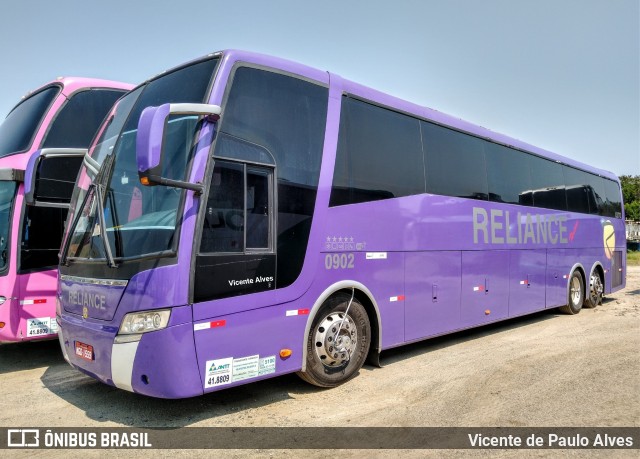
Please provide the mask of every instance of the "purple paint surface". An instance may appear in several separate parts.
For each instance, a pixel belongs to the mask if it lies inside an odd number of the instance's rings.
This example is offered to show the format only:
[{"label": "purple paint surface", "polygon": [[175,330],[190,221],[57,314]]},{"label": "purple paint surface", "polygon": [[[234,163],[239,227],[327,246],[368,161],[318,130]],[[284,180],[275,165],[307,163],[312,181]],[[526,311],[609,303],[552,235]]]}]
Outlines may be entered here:
[{"label": "purple paint surface", "polygon": [[[587,276],[600,265],[605,274],[605,292],[609,293],[625,286],[612,286],[613,270],[626,270],[624,255],[620,267],[614,264],[604,240],[606,227],[611,226],[616,236],[615,251],[624,251],[624,220],[598,216],[428,194],[329,208],[337,145],[342,93],[346,92],[440,123],[616,179],[612,173],[601,171],[423,107],[402,101],[321,71],[288,61],[237,51],[223,53],[208,103],[223,106],[228,81],[238,63],[274,68],[330,87],[323,155],[314,216],[303,268],[297,280],[286,288],[194,304],[189,301],[199,198],[189,191],[186,195],[176,263],[134,274],[117,300],[114,293],[109,300],[109,314],[82,322],[78,309],[70,310],[63,299],[63,334],[66,341],[87,340],[104,359],[110,359],[114,336],[125,313],[173,307],[169,328],[141,336],[131,373],[132,390],[148,395],[171,398],[192,396],[303,369],[308,328],[326,293],[352,285],[362,285],[370,295],[372,320],[379,320],[379,336],[374,336],[372,345],[382,350],[410,342],[566,304],[569,276],[574,268],[582,270]],[[189,180],[193,183],[205,181],[214,127],[206,124],[200,134]],[[111,379],[110,363],[71,358],[73,365],[109,383]],[[238,374],[218,383],[209,378],[217,365],[235,367]],[[343,254],[351,265],[333,270],[335,255],[340,264]],[[280,358],[280,350],[292,350],[290,358]],[[78,286],[62,283],[63,292]]]}]

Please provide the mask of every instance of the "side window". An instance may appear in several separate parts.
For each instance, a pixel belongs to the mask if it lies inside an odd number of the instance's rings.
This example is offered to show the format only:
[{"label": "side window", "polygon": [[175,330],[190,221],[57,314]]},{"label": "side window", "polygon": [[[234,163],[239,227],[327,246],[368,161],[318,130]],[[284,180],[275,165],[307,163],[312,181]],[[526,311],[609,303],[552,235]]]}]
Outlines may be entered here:
[{"label": "side window", "polygon": [[531,192],[531,175],[528,160],[529,154],[500,145],[486,142],[485,147],[487,166],[489,193],[489,200],[497,202],[525,205],[532,205]]},{"label": "side window", "polygon": [[44,140],[41,148],[88,148],[91,141],[99,126],[117,99],[123,95],[124,91],[100,89],[93,89],[79,92],[72,96],[57,115]]},{"label": "side window", "polygon": [[330,205],[332,206],[380,200],[417,194],[425,192],[424,160],[422,150],[419,121],[411,117],[344,96],[343,101],[339,139]]},{"label": "side window", "polygon": [[604,215],[616,218],[622,218],[622,207],[620,187],[619,187],[618,183],[608,179],[604,179],[604,184],[606,200],[603,210]]},{"label": "side window", "polygon": [[590,194],[590,213],[593,214],[603,215],[606,198],[605,193],[605,186],[603,178],[593,174],[587,174],[588,183],[591,189]]},{"label": "side window", "polygon": [[589,175],[585,172],[566,166],[563,167],[565,182],[568,210],[574,212],[589,213],[591,206],[595,206],[595,201],[593,197],[593,191],[589,184]]},{"label": "side window", "polygon": [[200,253],[238,253],[272,250],[272,217],[273,201],[272,170],[228,161],[216,160],[205,210],[205,215],[200,249]]},{"label": "side window", "polygon": [[567,210],[567,206],[564,179],[562,167],[560,164],[534,156],[529,156],[529,162],[531,171],[532,187],[528,193],[531,194],[534,206],[558,210]]},{"label": "side window", "polygon": [[51,203],[69,203],[75,184],[79,169],[82,163],[83,156],[58,157],[43,157],[38,165],[34,196],[37,201]]},{"label": "side window", "polygon": [[488,200],[488,190],[484,146],[484,141],[469,135],[426,122],[421,123],[426,154],[427,184],[427,191],[431,193],[458,197],[484,200]]}]

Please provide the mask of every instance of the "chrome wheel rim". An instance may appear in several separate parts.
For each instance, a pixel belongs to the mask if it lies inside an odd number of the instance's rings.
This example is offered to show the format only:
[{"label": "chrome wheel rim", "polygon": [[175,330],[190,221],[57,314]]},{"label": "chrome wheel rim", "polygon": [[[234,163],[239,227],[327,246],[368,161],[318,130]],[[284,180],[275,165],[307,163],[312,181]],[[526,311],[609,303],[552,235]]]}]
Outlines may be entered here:
[{"label": "chrome wheel rim", "polygon": [[358,334],[355,322],[351,317],[341,312],[334,312],[325,317],[318,325],[314,334],[314,346],[316,354],[322,364],[328,367],[336,367],[344,364],[348,362],[356,349],[358,338]]},{"label": "chrome wheel rim", "polygon": [[590,291],[592,301],[594,304],[599,301],[599,299],[603,293],[603,285],[599,275],[592,275],[590,281],[591,286]]},{"label": "chrome wheel rim", "polygon": [[570,293],[572,305],[578,306],[580,302],[582,293],[581,291],[580,282],[579,278],[576,276],[571,279]]}]

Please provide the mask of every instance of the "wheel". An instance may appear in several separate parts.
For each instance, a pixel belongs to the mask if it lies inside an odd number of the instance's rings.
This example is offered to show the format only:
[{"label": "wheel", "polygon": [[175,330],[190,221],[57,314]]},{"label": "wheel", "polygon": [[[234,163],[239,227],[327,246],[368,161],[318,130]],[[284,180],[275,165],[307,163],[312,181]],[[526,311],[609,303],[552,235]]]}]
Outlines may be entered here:
[{"label": "wheel", "polygon": [[359,301],[354,298],[346,316],[345,312],[351,300],[351,295],[340,293],[328,299],[322,306],[313,321],[307,341],[306,371],[298,373],[301,378],[310,383],[322,387],[335,387],[354,377],[362,366],[367,356],[371,340],[371,329],[366,310]]},{"label": "wheel", "polygon": [[569,283],[569,292],[567,305],[560,307],[559,309],[562,313],[573,315],[579,313],[582,308],[584,301],[584,282],[582,276],[577,270],[572,273]]},{"label": "wheel", "polygon": [[601,304],[603,295],[604,288],[602,280],[600,274],[597,270],[592,273],[590,279],[590,283],[589,294],[585,297],[584,308],[595,308],[599,304]]}]

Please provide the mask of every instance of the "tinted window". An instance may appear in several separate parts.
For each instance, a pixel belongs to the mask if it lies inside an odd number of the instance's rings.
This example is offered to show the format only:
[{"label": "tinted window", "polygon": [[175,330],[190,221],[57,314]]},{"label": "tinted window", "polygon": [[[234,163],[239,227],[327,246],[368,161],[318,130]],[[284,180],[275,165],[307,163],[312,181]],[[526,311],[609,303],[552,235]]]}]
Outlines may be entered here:
[{"label": "tinted window", "polygon": [[64,223],[67,213],[67,209],[44,207],[26,206],[25,217],[23,221],[20,260],[20,271],[24,271],[47,268],[52,268],[58,265],[58,256],[64,228]]},{"label": "tinted window", "polygon": [[604,179],[604,185],[606,200],[603,211],[604,215],[617,218],[622,218],[622,206],[620,188],[617,182],[608,179]]},{"label": "tinted window", "polygon": [[43,142],[43,148],[88,148],[91,141],[100,124],[116,100],[122,95],[125,91],[102,90],[95,89],[78,92],[74,94],[57,115]]},{"label": "tinted window", "polygon": [[589,185],[589,174],[585,172],[571,168],[567,166],[563,166],[565,182],[568,210],[573,212],[590,213],[590,205],[595,206],[593,196],[593,191]]},{"label": "tinted window", "polygon": [[47,111],[60,91],[60,86],[51,86],[27,98],[12,110],[0,127],[0,157],[14,153],[27,150],[31,143],[41,122],[45,116]]},{"label": "tinted window", "polygon": [[60,203],[64,203],[69,202],[74,188],[79,169],[82,163],[83,157],[49,157],[47,158],[42,158],[38,167],[35,191],[35,200],[42,201]]},{"label": "tinted window", "polygon": [[533,205],[537,207],[542,207],[559,210],[567,210],[566,198],[564,180],[562,165],[548,160],[533,156],[529,156],[529,161],[531,172],[532,185],[530,190],[525,193],[532,195]]},{"label": "tinted window", "polygon": [[7,265],[9,257],[8,254],[8,249],[11,221],[11,214],[15,192],[17,186],[17,182],[11,181],[0,181],[0,271],[4,270]]},{"label": "tinted window", "polygon": [[466,134],[429,123],[422,122],[423,140],[426,152],[427,190],[431,193],[475,199],[487,200],[488,196],[488,191],[484,147],[484,141]]},{"label": "tinted window", "polygon": [[244,165],[217,160],[215,165],[205,212],[204,227],[200,247],[201,253],[213,252],[224,253],[244,251]]},{"label": "tinted window", "polygon": [[489,191],[489,198],[491,201],[525,205],[532,205],[531,193],[527,193],[531,188],[531,178],[529,164],[529,155],[525,153],[504,146],[486,142],[485,146]]},{"label": "tinted window", "polygon": [[[316,197],[325,130],[328,95],[328,89],[293,77],[256,69],[241,67],[235,71],[230,92],[223,113],[220,131],[266,150],[269,156],[275,158],[278,189],[278,231],[277,248],[278,252],[277,279],[279,288],[290,285],[299,275],[304,260]],[[234,158],[249,160],[255,159],[255,148],[246,150],[248,158],[241,158],[242,150],[237,147]],[[225,142],[217,142],[214,155],[226,155]]]},{"label": "tinted window", "polygon": [[334,206],[406,196],[425,192],[424,162],[421,142],[419,121],[411,117],[353,99],[344,96],[342,110],[339,140],[330,205]]},{"label": "tinted window", "polygon": [[[97,154],[102,164],[102,171],[94,180],[106,186],[104,208],[108,239],[114,257],[136,257],[174,249],[181,197],[184,191],[166,186],[141,186],[137,179],[136,147],[137,125],[142,111],[149,106],[159,106],[166,103],[204,103],[207,97],[209,85],[218,62],[216,58],[183,67],[149,82],[141,88],[126,95],[119,107],[118,121],[111,125],[121,129],[114,147],[111,151],[112,139]],[[174,115],[169,118],[165,132],[167,139],[163,149],[163,175],[168,178],[183,180],[188,172],[188,165],[195,149],[194,145],[199,124],[195,117]],[[95,192],[79,205],[85,206],[76,210],[76,223],[70,238],[68,257],[103,258],[100,248],[103,244],[97,225],[95,198]],[[120,117],[128,116],[127,120],[122,126]],[[112,131],[109,136],[116,134]]]},{"label": "tinted window", "polygon": [[604,208],[606,199],[604,179],[602,177],[591,174],[587,174],[588,183],[591,189],[590,200],[590,213],[595,214],[604,215]]}]

